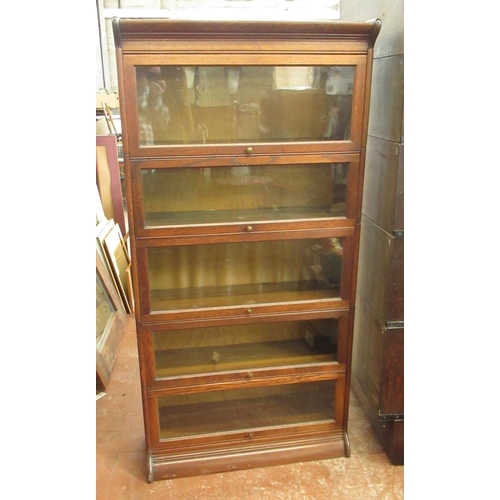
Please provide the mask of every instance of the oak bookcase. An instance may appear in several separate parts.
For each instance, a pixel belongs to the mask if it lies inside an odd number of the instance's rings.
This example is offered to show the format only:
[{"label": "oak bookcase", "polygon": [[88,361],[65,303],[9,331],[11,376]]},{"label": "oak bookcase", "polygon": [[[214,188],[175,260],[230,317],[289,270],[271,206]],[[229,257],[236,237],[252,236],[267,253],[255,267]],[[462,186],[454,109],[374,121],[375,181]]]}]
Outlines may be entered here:
[{"label": "oak bookcase", "polygon": [[336,21],[307,22],[193,21],[115,18],[113,22],[116,47],[133,280],[145,428],[149,460],[148,481],[349,455],[348,414],[353,323],[373,45],[381,26],[380,20],[352,23]]}]

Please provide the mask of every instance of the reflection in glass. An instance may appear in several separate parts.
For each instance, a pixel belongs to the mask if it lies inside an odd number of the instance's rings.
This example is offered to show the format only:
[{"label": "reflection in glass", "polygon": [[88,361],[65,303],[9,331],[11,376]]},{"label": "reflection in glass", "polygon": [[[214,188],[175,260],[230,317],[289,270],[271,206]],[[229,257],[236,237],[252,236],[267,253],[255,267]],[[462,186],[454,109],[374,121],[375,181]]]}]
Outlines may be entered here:
[{"label": "reflection in glass", "polygon": [[243,389],[218,391],[162,397],[158,398],[159,422],[160,439],[198,435],[210,433],[238,431],[274,426],[292,425],[315,422],[334,421],[334,402],[335,380],[265,387],[255,387]]},{"label": "reflection in glass", "polygon": [[147,249],[151,311],[253,304],[259,303],[325,299],[339,297],[342,269],[343,238],[323,238],[317,239],[286,240],[161,247],[155,247]]},{"label": "reflection in glass", "polygon": [[142,184],[146,227],[154,227],[170,225],[302,219],[336,217],[345,216],[348,164],[293,164],[289,165],[242,166],[236,167],[147,169],[142,170]]},{"label": "reflection in glass", "polygon": [[336,361],[339,331],[338,319],[317,319],[305,321],[251,324],[176,330],[169,330],[154,332],[153,337],[155,360],[155,374],[156,378],[198,373],[206,373],[232,370]]},{"label": "reflection in glass", "polygon": [[199,144],[243,142],[304,141],[349,140],[354,80],[354,66],[317,66],[313,67],[295,66],[192,66],[188,67],[172,66],[136,66],[140,146],[178,144]]}]

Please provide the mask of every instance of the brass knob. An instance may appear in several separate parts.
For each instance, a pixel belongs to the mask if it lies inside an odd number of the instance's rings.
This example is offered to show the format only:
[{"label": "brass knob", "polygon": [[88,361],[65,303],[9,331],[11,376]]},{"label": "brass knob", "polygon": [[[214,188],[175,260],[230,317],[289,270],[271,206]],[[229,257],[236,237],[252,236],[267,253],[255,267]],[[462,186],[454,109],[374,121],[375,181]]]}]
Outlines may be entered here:
[{"label": "brass knob", "polygon": [[253,231],[253,227],[250,225],[246,227],[246,231],[249,232]]},{"label": "brass knob", "polygon": [[244,312],[248,315],[250,315],[252,312],[252,310],[250,309],[248,309]]},{"label": "brass knob", "polygon": [[248,147],[247,146],[246,151],[247,154],[251,154],[253,152],[253,148],[252,147]]},{"label": "brass knob", "polygon": [[253,373],[252,372],[248,372],[245,376],[247,379],[251,379],[253,377]]},{"label": "brass knob", "polygon": [[255,436],[254,435],[251,431],[250,433],[247,433],[246,437],[248,438],[246,439],[251,439]]}]

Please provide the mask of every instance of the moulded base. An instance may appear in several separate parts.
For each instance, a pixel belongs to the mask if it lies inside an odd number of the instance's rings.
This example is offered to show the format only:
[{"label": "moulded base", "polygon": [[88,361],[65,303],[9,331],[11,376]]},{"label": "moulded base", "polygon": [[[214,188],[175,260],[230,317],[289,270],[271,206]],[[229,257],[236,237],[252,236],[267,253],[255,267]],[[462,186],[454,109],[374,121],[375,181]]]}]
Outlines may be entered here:
[{"label": "moulded base", "polygon": [[243,449],[227,449],[214,451],[179,454],[174,454],[165,450],[161,450],[150,453],[148,482],[181,477],[193,476],[253,468],[264,467],[307,461],[350,456],[349,438],[346,434],[340,433],[327,439],[297,441],[286,443],[280,443],[272,447],[268,446],[256,446]]}]

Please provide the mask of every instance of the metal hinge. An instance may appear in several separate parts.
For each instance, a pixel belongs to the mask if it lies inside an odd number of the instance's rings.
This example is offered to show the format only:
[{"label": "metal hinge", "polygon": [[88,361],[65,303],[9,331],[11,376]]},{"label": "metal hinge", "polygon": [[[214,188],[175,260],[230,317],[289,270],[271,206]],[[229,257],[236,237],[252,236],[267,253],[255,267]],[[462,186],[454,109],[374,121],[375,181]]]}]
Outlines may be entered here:
[{"label": "metal hinge", "polygon": [[404,321],[387,321],[385,327],[387,330],[398,329],[403,329],[404,327]]},{"label": "metal hinge", "polygon": [[404,414],[379,414],[379,416],[380,420],[387,421],[404,420]]}]

